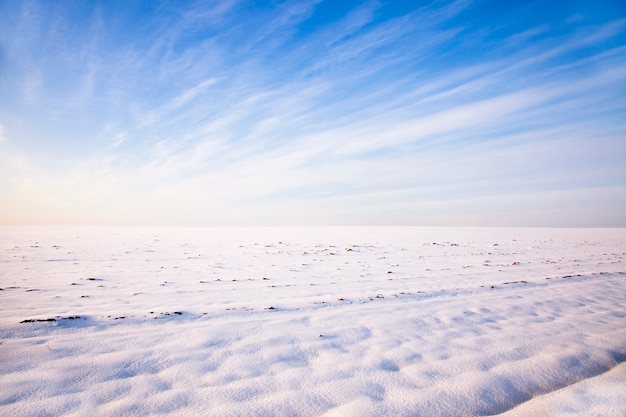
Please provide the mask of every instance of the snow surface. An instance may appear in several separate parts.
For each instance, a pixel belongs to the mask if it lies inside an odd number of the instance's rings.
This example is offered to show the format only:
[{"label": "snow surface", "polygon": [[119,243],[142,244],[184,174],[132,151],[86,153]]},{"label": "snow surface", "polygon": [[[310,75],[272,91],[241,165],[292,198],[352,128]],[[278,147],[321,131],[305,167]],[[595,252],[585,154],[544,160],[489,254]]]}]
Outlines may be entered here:
[{"label": "snow surface", "polygon": [[485,416],[502,413],[506,416],[626,416],[626,231],[622,229],[376,228],[265,228],[231,229],[1,227],[0,242],[0,416],[118,416],[141,415],[220,416]]}]

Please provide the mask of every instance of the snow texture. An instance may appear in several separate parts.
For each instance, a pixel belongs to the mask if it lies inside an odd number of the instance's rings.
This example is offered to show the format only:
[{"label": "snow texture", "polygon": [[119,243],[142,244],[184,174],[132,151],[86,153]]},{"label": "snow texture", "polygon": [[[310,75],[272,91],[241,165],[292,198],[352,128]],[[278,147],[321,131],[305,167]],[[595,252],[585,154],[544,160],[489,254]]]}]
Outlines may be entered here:
[{"label": "snow texture", "polygon": [[0,236],[0,416],[127,416],[131,415],[284,416],[618,416],[626,416],[626,230],[620,229],[381,228],[292,228],[206,229],[81,227],[1,227]]}]

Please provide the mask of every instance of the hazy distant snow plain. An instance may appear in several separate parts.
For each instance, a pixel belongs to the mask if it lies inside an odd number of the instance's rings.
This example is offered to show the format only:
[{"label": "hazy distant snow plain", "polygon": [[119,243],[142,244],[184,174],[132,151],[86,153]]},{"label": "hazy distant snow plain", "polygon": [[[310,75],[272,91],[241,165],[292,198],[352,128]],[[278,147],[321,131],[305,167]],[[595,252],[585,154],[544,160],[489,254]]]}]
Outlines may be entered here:
[{"label": "hazy distant snow plain", "polygon": [[276,228],[224,229],[1,227],[0,238],[0,416],[120,416],[143,415],[218,416],[476,416],[500,414],[508,416],[626,416],[626,229],[358,228]]}]

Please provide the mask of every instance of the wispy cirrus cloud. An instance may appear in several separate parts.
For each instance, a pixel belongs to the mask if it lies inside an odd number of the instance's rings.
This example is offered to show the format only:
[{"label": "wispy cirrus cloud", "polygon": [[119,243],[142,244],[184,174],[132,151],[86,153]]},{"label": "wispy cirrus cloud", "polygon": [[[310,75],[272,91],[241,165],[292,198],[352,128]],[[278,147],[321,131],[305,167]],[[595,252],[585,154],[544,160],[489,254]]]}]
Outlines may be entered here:
[{"label": "wispy cirrus cloud", "polygon": [[[301,223],[328,223],[483,224],[486,218],[479,210],[494,207],[497,224],[532,224],[543,209],[556,224],[589,224],[590,208],[584,209],[584,197],[623,192],[626,173],[619,159],[626,156],[623,90],[626,80],[621,69],[626,61],[626,26],[621,18],[581,18],[574,22],[547,12],[541,21],[511,14],[508,26],[501,23],[504,11],[485,13],[487,5],[464,1],[399,11],[377,2],[344,6],[341,13],[327,10],[325,2],[285,2],[277,7],[251,7],[236,0],[180,7],[165,3],[148,3],[115,11],[106,3],[78,6],[39,4],[7,7],[21,18],[8,30],[29,38],[9,45],[11,85],[22,85],[21,93],[4,83],[3,91],[21,99],[18,108],[0,117],[5,130],[22,142],[5,142],[4,152],[23,156],[21,167],[14,166],[10,198],[16,208],[26,198],[23,190],[46,188],[35,205],[55,207],[52,213],[68,213],[79,207],[86,221],[210,224]],[[613,198],[600,212],[619,211],[624,201]],[[568,198],[550,198],[552,206],[540,205],[538,197],[551,193]],[[38,56],[36,42],[51,33],[46,50]],[[559,207],[572,215],[561,222],[554,214]],[[52,15],[54,24],[39,26],[33,23]],[[28,95],[22,87],[41,74]],[[27,116],[36,121],[33,127],[20,127]]]}]

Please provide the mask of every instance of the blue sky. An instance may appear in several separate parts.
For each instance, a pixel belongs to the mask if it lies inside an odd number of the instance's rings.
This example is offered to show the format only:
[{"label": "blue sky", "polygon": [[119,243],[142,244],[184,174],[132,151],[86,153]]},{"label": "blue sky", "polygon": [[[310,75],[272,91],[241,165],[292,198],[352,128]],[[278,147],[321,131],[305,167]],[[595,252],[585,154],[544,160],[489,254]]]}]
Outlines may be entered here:
[{"label": "blue sky", "polygon": [[626,226],[626,2],[616,1],[457,1],[453,2],[351,1],[22,1],[0,0],[0,222],[7,224],[128,224],[201,226],[294,225],[555,226]]}]

